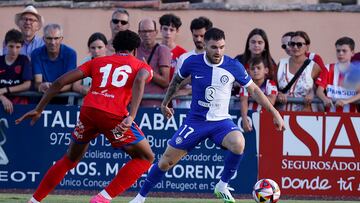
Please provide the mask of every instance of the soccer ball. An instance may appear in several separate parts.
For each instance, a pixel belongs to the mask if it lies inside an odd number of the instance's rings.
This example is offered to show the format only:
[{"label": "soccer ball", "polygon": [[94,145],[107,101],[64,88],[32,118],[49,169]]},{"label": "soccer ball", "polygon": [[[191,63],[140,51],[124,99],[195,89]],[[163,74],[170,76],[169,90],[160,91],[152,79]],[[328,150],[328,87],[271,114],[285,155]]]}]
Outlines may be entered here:
[{"label": "soccer ball", "polygon": [[280,195],[280,189],[277,183],[274,181],[270,179],[261,179],[254,185],[253,192],[253,196],[254,200],[258,203],[274,203],[278,202]]}]

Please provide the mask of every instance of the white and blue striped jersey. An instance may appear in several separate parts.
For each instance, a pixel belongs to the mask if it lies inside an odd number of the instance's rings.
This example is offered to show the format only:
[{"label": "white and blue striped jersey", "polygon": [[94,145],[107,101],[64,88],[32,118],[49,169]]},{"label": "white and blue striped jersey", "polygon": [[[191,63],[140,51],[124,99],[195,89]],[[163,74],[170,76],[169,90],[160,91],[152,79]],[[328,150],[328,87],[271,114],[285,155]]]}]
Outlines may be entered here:
[{"label": "white and blue striped jersey", "polygon": [[192,55],[185,60],[178,73],[179,76],[183,79],[191,75],[192,93],[192,101],[190,110],[187,116],[190,117],[195,117],[202,120],[211,121],[217,121],[231,118],[229,111],[229,106],[233,84],[236,80],[241,86],[248,87],[253,82],[243,66],[240,62],[227,56],[223,56],[219,64],[213,64],[208,61],[206,57],[206,53],[202,54]]}]

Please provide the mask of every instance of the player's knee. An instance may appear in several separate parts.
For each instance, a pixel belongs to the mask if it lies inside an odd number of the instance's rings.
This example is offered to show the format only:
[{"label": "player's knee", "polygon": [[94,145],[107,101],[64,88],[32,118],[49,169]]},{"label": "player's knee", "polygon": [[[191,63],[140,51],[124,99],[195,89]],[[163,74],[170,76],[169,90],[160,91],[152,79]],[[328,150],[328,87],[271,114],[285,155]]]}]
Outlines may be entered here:
[{"label": "player's knee", "polygon": [[147,152],[149,153],[144,153],[139,156],[132,156],[132,158],[136,158],[148,161],[151,163],[153,163],[154,159],[155,161],[155,156],[153,152]]},{"label": "player's knee", "polygon": [[165,155],[163,155],[159,162],[159,164],[158,164],[160,169],[164,171],[168,171],[169,169],[175,165],[175,162],[171,160],[169,156]]},{"label": "player's knee", "polygon": [[228,149],[234,153],[237,154],[242,154],[244,152],[245,146],[245,139],[241,136],[236,139],[233,139],[229,141],[229,145]]}]

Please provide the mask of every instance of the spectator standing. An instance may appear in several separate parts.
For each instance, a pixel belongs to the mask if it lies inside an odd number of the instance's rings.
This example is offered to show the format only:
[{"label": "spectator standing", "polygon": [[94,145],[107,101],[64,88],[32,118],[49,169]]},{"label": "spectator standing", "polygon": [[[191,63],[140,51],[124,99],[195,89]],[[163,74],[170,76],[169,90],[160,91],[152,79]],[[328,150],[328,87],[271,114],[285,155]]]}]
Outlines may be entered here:
[{"label": "spectator standing", "polygon": [[123,31],[129,29],[130,25],[129,20],[129,14],[127,10],[123,8],[117,8],[113,13],[110,22],[111,35],[112,33],[111,39],[108,40],[107,51],[107,55],[111,55],[115,53],[115,51],[112,43],[113,39],[119,31]]},{"label": "spectator standing", "polygon": [[[49,24],[44,27],[44,35],[45,45],[41,47],[34,50],[31,56],[33,67],[35,83],[35,88],[40,92],[44,93],[51,86],[52,82],[65,73],[76,68],[76,52],[71,48],[63,44],[62,45],[63,35],[63,31],[60,25],[56,24]],[[51,102],[54,104],[67,104],[67,98],[56,98]],[[71,90],[71,84],[64,86],[61,90],[61,92],[65,92]]]},{"label": "spectator standing", "polygon": [[29,90],[33,78],[31,66],[30,62],[27,56],[20,54],[22,46],[24,42],[24,37],[22,33],[18,30],[12,29],[6,33],[4,42],[7,50],[7,54],[0,56],[0,100],[6,112],[11,114],[13,111],[13,104],[28,104],[29,102],[28,97],[12,96],[11,97],[11,93],[16,93],[24,91]]},{"label": "spectator standing", "polygon": [[[356,104],[353,103],[360,99],[359,90],[353,89],[348,89],[344,87],[343,82],[345,74],[348,70],[350,65],[351,59],[354,55],[355,43],[353,39],[349,37],[343,37],[338,39],[335,43],[337,61],[336,63],[328,64],[326,65],[328,72],[326,90],[326,97],[324,94],[324,90],[322,86],[319,86],[318,91],[319,98],[322,100],[328,112],[357,112]],[[337,100],[334,106],[332,100]]]},{"label": "spectator standing", "polygon": [[[107,40],[104,34],[97,32],[91,35],[88,40],[87,45],[89,50],[90,56],[85,57],[83,61],[80,63],[82,64],[86,62],[95,58],[100,57],[106,56],[106,51],[107,51],[106,47],[108,44]],[[91,79],[92,78],[88,77],[82,80],[76,81],[73,85],[73,90],[83,95],[87,94],[90,88],[91,84]]]},{"label": "spectator standing", "polygon": [[[138,31],[141,39],[141,43],[136,53],[137,58],[146,62],[152,67],[154,76],[151,82],[146,85],[145,90],[145,94],[151,94],[164,95],[169,84],[170,71],[171,61],[171,51],[167,46],[160,44],[156,42],[156,38],[158,31],[156,27],[156,21],[149,19],[144,19],[139,22],[139,29]],[[142,107],[160,107],[161,100],[143,100],[141,104]]]},{"label": "spectator standing", "polygon": [[264,30],[259,28],[254,28],[248,35],[245,48],[244,53],[235,57],[238,61],[244,65],[247,70],[249,67],[249,62],[251,58],[255,57],[259,57],[259,56],[263,58],[265,65],[265,66],[269,68],[269,76],[271,79],[275,76],[276,68],[276,64],[272,57],[270,53],[270,50],[268,38],[265,31]]},{"label": "spectator standing", "polygon": [[[326,88],[327,78],[327,70],[321,56],[315,53],[307,51],[306,54],[306,55],[309,59],[314,61],[321,69],[321,71],[315,82],[315,83],[317,86],[317,88],[322,87],[322,91],[323,90]],[[291,49],[288,44],[293,36],[294,36],[294,32],[290,32],[292,31],[286,33],[282,36],[281,40],[282,46],[281,44],[282,49],[284,49],[288,56],[291,56]],[[316,91],[316,95],[321,98],[326,93],[322,93],[322,95],[318,95],[321,94],[317,89]],[[318,107],[319,110],[322,109],[322,106],[318,106],[319,108]]]},{"label": "spectator standing", "polygon": [[[205,44],[204,39],[205,32],[211,28],[212,28],[213,24],[212,23],[208,18],[204,17],[199,17],[194,19],[193,19],[190,26],[190,30],[192,34],[192,38],[194,43],[195,49],[186,53],[181,55],[178,60],[176,65],[175,72],[175,73],[179,70],[186,59],[191,56],[204,53]],[[180,84],[179,89],[174,95],[174,97],[191,95],[191,78],[189,77],[185,79],[184,79],[182,83]],[[172,101],[172,104],[174,108],[190,108],[191,101],[189,100],[181,100],[177,99]]]},{"label": "spectator standing", "polygon": [[[268,78],[269,69],[265,65],[262,57],[254,57],[249,62],[249,68],[248,72],[254,82],[261,90],[268,99],[273,106],[276,102],[276,98],[278,93],[276,83]],[[251,96],[245,87],[241,86],[239,96],[240,94],[240,99],[242,122],[243,131],[248,132],[252,130],[252,126],[247,118],[248,111],[249,109],[255,111],[266,110],[255,101],[249,102],[249,99]]]},{"label": "spectator standing", "polygon": [[[24,36],[24,42],[21,48],[20,53],[22,55],[26,55],[30,60],[32,51],[44,45],[44,40],[37,34],[38,32],[44,24],[44,19],[38,12],[34,6],[30,5],[29,5],[21,12],[15,15],[15,23],[19,28]],[[5,55],[8,51],[6,46],[3,46],[3,54]]]},{"label": "spectator standing", "polygon": [[294,34],[294,32],[290,31],[291,32],[287,32],[282,36],[281,41],[281,48],[285,51],[288,56],[291,56],[290,49],[288,45],[288,43],[289,43],[291,39]]},{"label": "spectator standing", "polygon": [[171,54],[172,56],[171,60],[170,75],[169,80],[170,82],[172,78],[174,73],[178,58],[187,51],[182,47],[176,44],[176,37],[179,31],[179,29],[182,24],[181,19],[177,16],[173,14],[164,14],[166,15],[161,16],[159,20],[160,26],[160,32],[162,36],[162,40],[161,44],[165,45],[171,50]]},{"label": "spectator standing", "polygon": [[[281,110],[292,111],[317,111],[315,104],[312,108],[311,104],[314,94],[315,82],[319,75],[321,71],[321,69],[318,64],[313,61],[309,60],[306,55],[308,51],[310,42],[310,39],[306,32],[300,31],[296,31],[288,44],[290,48],[291,53],[291,57],[280,60],[277,72],[277,78],[279,90],[278,99],[282,105],[280,108]],[[299,104],[287,103],[287,97],[304,98],[304,104]],[[294,84],[289,83],[299,70],[302,70],[299,75],[299,77],[294,79]],[[290,84],[287,91],[284,91],[288,85]],[[304,69],[300,68],[304,65]]]},{"label": "spectator standing", "polygon": [[[271,58],[269,43],[268,38],[265,31],[264,30],[259,28],[254,28],[248,35],[246,42],[244,53],[235,57],[239,62],[243,64],[246,70],[248,70],[249,66],[249,62],[251,58],[258,57],[262,57],[264,62],[265,66],[268,67],[269,71],[268,75],[269,79],[276,81],[275,73],[276,71],[276,64],[272,57]],[[240,90],[240,85],[236,82],[233,87],[232,94],[234,96],[239,96],[238,94]],[[231,104],[232,108],[239,108],[240,104],[236,101],[234,101],[232,105]]]}]

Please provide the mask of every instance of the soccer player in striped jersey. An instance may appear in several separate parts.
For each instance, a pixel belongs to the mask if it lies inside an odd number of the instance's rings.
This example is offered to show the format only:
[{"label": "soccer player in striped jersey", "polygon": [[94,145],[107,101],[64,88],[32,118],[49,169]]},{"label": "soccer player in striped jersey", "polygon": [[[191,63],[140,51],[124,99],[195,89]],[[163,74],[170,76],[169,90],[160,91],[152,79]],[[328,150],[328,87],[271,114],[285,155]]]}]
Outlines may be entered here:
[{"label": "soccer player in striped jersey", "polygon": [[233,83],[236,81],[245,86],[254,99],[274,116],[274,122],[278,130],[284,130],[284,123],[280,114],[272,105],[256,84],[255,85],[243,66],[236,60],[224,55],[225,47],[225,35],[223,31],[217,28],[212,28],[207,31],[204,36],[205,44],[205,53],[191,56],[186,59],[180,69],[171,82],[161,106],[161,110],[165,117],[169,118],[173,116],[173,109],[169,108],[168,106],[179,85],[186,77],[191,76],[192,86],[192,101],[190,110],[185,121],[169,142],[166,150],[158,163],[153,165],[140,192],[130,203],[143,203],[150,190],[161,180],[165,173],[179,161],[184,156],[202,141],[208,138],[216,144],[225,148],[228,150],[224,162],[224,168],[221,179],[215,186],[215,195],[228,203],[236,202],[229,190],[228,183],[238,168],[242,157],[245,145],[245,140],[238,126],[232,121],[228,111]]}]

